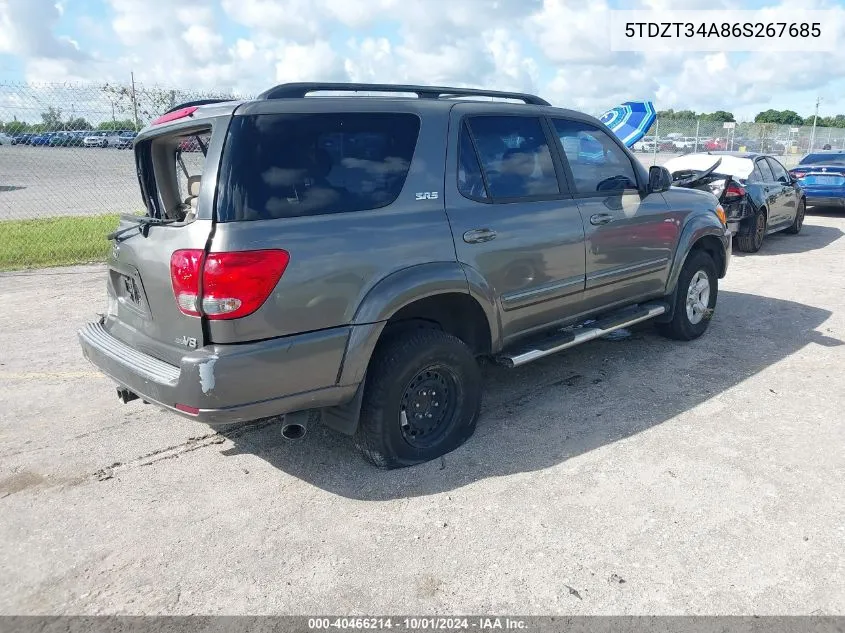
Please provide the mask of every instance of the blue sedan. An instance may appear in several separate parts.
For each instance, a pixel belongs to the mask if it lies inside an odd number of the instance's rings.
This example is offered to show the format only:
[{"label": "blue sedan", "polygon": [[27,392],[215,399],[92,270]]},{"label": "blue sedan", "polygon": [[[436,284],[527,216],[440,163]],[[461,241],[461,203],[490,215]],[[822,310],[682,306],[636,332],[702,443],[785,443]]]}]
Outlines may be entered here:
[{"label": "blue sedan", "polygon": [[811,153],[803,157],[797,166],[789,172],[796,179],[799,185],[805,191],[807,204],[815,206],[845,207],[845,150],[824,150]]}]

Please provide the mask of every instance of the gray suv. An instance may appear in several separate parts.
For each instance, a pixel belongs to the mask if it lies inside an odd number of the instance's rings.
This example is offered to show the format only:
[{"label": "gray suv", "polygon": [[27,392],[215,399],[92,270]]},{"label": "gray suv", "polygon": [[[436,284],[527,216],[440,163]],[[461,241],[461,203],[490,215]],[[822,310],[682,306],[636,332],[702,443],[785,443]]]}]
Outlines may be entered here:
[{"label": "gray suv", "polygon": [[[669,172],[658,166],[648,170],[594,117],[552,106],[534,95],[424,86],[313,83],[278,85],[250,101],[185,103],[152,123],[134,141],[137,175],[147,215],[126,215],[110,238],[106,313],[78,333],[84,355],[117,383],[122,401],[140,399],[215,426],[279,416],[281,431],[288,438],[301,437],[315,421],[352,436],[366,458],[379,467],[399,467],[430,460],[456,448],[473,434],[481,402],[480,356],[513,368],[649,319],[668,337],[688,341],[704,334],[716,303],[718,280],[726,274],[732,246],[723,211],[710,193],[671,187]],[[181,154],[186,141],[202,151]]]}]

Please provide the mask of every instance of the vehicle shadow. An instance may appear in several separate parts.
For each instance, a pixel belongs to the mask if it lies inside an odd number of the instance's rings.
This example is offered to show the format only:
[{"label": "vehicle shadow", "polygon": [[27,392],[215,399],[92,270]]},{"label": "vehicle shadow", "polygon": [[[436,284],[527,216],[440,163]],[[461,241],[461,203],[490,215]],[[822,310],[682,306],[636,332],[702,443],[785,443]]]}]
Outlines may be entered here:
[{"label": "vehicle shadow", "polygon": [[845,208],[833,206],[808,206],[806,210],[807,215],[816,216],[842,217],[845,216]]},{"label": "vehicle shadow", "polygon": [[349,438],[320,427],[312,428],[303,440],[291,443],[281,437],[279,422],[257,424],[225,432],[235,445],[223,454],[254,454],[282,471],[332,493],[355,500],[380,501],[451,491],[484,479],[542,470],[584,453],[644,431],[712,399],[808,345],[837,346],[845,344],[816,330],[832,315],[829,311],[793,302],[724,290],[719,296],[719,307],[707,335],[690,343],[671,342],[657,335],[648,323],[637,327],[629,338],[619,341],[598,340],[514,370],[484,364],[484,402],[476,433],[466,444],[439,460],[400,470],[380,471],[363,461]]},{"label": "vehicle shadow", "polygon": [[735,245],[731,254],[737,257],[754,257],[801,253],[816,250],[823,249],[843,236],[843,232],[840,228],[816,224],[805,224],[800,233],[796,235],[787,234],[783,231],[766,236],[760,250],[755,253],[746,253],[739,251]]}]

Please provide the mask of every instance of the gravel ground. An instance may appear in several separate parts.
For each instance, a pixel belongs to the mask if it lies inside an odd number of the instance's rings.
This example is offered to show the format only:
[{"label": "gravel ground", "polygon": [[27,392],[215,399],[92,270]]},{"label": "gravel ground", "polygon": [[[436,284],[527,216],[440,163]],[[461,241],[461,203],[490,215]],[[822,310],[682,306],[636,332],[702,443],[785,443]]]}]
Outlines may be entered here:
[{"label": "gravel ground", "polygon": [[[0,221],[11,219],[29,219],[62,215],[91,215],[109,213],[133,213],[143,208],[134,168],[133,153],[125,150],[75,147],[59,148],[20,146],[0,146]],[[661,164],[675,155],[638,153],[636,155],[644,165]],[[186,163],[192,173],[197,173],[201,154],[189,152],[186,156]],[[783,164],[791,168],[798,157],[782,157]]]},{"label": "gravel ground", "polygon": [[389,473],[365,465],[346,438],[318,428],[297,444],[282,441],[277,424],[251,425],[223,434],[140,403],[118,404],[112,385],[82,359],[74,334],[104,303],[104,268],[86,267],[0,275],[0,550],[0,614],[199,614],[431,613],[608,614],[845,614],[845,443],[843,373],[845,366],[845,216],[813,214],[799,236],[772,235],[756,256],[735,255],[708,335],[688,345],[664,340],[644,325],[623,341],[597,341],[519,369],[485,368],[485,404],[476,434],[464,447],[433,463]]}]

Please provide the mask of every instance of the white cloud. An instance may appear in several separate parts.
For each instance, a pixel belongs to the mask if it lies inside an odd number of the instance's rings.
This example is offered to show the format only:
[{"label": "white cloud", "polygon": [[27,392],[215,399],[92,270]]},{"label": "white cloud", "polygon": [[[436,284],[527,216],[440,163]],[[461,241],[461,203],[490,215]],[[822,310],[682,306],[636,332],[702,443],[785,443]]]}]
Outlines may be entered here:
[{"label": "white cloud", "polygon": [[[722,53],[613,53],[609,45],[609,0],[379,0],[181,0],[100,0],[108,9],[108,19],[84,15],[71,26],[63,12],[67,0],[0,0],[0,52],[22,59],[28,79],[35,81],[125,81],[132,70],[140,84],[255,94],[278,82],[308,80],[449,84],[535,92],[561,105],[597,112],[624,100],[650,98],[661,108],[746,111],[789,107],[793,98],[807,104],[809,92],[827,94],[826,107],[845,111],[845,99],[828,87],[845,80],[845,51],[828,54],[822,67],[816,55],[758,53],[745,55]],[[734,0],[635,0],[630,8],[673,9],[734,8]],[[840,39],[845,38],[845,10],[828,0],[771,0],[770,5],[835,9],[829,28],[837,29]]]},{"label": "white cloud", "polygon": [[346,79],[343,59],[338,56],[326,41],[318,41],[311,45],[289,44],[280,46],[275,53],[275,81],[279,83],[303,81],[307,80],[320,81],[341,81]]}]

